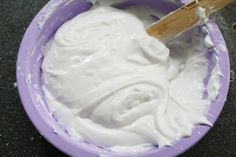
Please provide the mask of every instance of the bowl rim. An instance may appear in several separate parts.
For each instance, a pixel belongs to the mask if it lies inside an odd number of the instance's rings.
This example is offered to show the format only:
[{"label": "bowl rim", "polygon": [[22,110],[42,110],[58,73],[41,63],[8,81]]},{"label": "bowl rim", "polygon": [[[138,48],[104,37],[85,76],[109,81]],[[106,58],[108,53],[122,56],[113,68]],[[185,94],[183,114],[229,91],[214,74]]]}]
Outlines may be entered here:
[{"label": "bowl rim", "polygon": [[[25,72],[27,71],[26,62],[23,62],[26,58],[27,47],[34,44],[31,39],[33,34],[39,34],[41,30],[38,27],[37,19],[44,8],[45,9],[50,3],[56,3],[61,0],[51,0],[42,8],[34,18],[29,26],[26,31],[21,42],[17,57],[16,72],[17,82],[19,95],[24,108],[29,118],[33,124],[39,132],[47,141],[66,154],[72,156],[77,156],[82,153],[84,157],[85,156],[98,156],[100,152],[90,151],[87,147],[83,146],[76,146],[67,142],[69,141],[61,136],[57,136],[53,131],[51,127],[46,123],[39,113],[36,106],[33,102],[30,96],[31,94],[28,87],[26,80],[27,76]],[[213,117],[208,117],[213,125],[218,118],[223,108],[228,93],[230,76],[230,68],[228,52],[225,42],[221,33],[217,25],[212,21],[210,19],[206,26],[209,30],[209,34],[212,38],[213,43],[216,45],[214,49],[216,50],[219,58],[219,66],[222,73],[223,74],[220,80],[221,86],[219,90],[220,94],[215,102],[211,104],[209,111]],[[207,132],[212,128],[208,126],[198,126],[194,130],[191,137],[182,139],[176,144],[172,147],[166,147],[161,153],[154,150],[134,155],[136,156],[149,157],[156,156],[157,154],[163,157],[167,157],[176,156],[183,153],[194,145],[204,137]],[[89,3],[82,0],[81,3]],[[133,156],[131,155],[120,155],[123,156]],[[18,69],[20,66],[20,70]]]}]

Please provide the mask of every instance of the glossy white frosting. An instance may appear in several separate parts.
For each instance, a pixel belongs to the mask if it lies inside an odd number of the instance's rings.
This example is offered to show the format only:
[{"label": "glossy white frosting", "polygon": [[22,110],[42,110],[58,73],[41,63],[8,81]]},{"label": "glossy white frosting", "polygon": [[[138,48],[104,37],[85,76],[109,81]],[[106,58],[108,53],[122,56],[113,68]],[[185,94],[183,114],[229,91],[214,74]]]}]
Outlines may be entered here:
[{"label": "glossy white frosting", "polygon": [[[209,85],[208,92],[212,94],[210,99],[202,99],[206,89],[204,82],[208,72],[208,61],[205,56],[206,50],[204,43],[204,36],[197,29],[192,29],[183,35],[180,36],[165,45],[156,39],[151,37],[146,33],[145,28],[141,20],[129,13],[107,7],[98,7],[77,16],[60,27],[47,46],[45,52],[42,66],[44,83],[43,87],[49,109],[72,138],[81,139],[98,146],[108,147],[116,151],[125,150],[125,152],[142,150],[153,145],[157,145],[160,147],[171,145],[175,141],[183,137],[190,136],[194,126],[198,124],[204,124],[211,125],[205,116],[210,103],[218,94],[214,87],[214,93],[211,93],[211,87],[219,84],[218,78],[210,82],[214,85]],[[219,73],[219,69],[216,69],[215,73]],[[137,150],[131,149],[135,147]]]}]

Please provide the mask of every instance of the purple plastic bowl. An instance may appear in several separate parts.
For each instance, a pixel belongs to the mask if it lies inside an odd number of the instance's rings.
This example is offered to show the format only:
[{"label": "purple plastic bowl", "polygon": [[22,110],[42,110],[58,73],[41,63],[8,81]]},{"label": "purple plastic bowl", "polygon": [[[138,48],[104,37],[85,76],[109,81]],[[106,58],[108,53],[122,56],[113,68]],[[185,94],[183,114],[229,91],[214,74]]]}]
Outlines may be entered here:
[{"label": "purple plastic bowl", "polygon": [[[184,152],[195,144],[209,131],[210,127],[208,126],[197,126],[193,129],[192,136],[188,138],[184,138],[178,141],[171,147],[166,147],[159,149],[157,148],[137,155],[119,154],[113,153],[101,148],[82,142],[76,141],[69,137],[63,127],[59,126],[56,119],[49,111],[45,102],[43,93],[41,87],[41,76],[42,50],[43,47],[59,27],[66,21],[67,21],[76,15],[89,9],[92,4],[84,0],[51,0],[37,15],[28,28],[23,38],[18,55],[17,66],[17,81],[19,93],[26,112],[31,120],[42,136],[43,136],[53,145],[68,155],[78,157],[97,157],[100,155],[129,157],[127,156],[144,157],[157,157],[155,156],[167,157],[176,156]],[[206,26],[215,45],[215,48],[208,51],[215,51],[215,55],[219,58],[219,65],[223,75],[220,80],[221,84],[220,93],[216,101],[211,106],[206,117],[214,124],[222,109],[226,100],[229,84],[229,76],[230,71],[228,53],[224,40],[217,26],[214,22],[210,21]],[[173,5],[165,0],[162,1],[150,0],[128,0],[129,3],[135,3],[143,5],[143,2],[153,7],[167,12],[172,10],[178,5]]]}]

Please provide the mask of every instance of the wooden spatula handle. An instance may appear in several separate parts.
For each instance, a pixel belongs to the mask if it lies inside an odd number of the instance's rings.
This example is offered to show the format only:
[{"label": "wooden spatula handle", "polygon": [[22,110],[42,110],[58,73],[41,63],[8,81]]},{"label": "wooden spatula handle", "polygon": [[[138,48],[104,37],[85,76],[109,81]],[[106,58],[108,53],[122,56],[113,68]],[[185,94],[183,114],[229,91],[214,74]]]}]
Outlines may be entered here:
[{"label": "wooden spatula handle", "polygon": [[198,0],[198,5],[206,9],[208,14],[210,15],[210,14],[219,10],[225,7],[234,1],[232,0]]},{"label": "wooden spatula handle", "polygon": [[159,39],[160,41],[165,42],[182,32],[190,28],[197,23],[200,19],[198,12],[199,7],[200,7],[206,10],[205,11],[206,16],[207,16],[216,11],[230,4],[234,0],[195,0],[173,12],[163,18],[158,22],[147,29],[148,34]]}]

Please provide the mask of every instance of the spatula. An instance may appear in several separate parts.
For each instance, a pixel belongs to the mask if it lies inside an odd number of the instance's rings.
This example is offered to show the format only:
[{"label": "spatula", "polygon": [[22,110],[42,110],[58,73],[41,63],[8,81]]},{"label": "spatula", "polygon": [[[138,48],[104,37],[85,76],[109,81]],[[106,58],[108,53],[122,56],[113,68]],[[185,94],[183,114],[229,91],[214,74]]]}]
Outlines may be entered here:
[{"label": "spatula", "polygon": [[201,18],[202,15],[207,17],[211,14],[225,7],[230,4],[234,0],[195,0],[187,4],[173,12],[164,17],[159,21],[151,26],[151,27],[147,29],[147,31],[149,35],[154,37],[165,43],[177,35],[187,30],[201,21],[202,17]]}]

